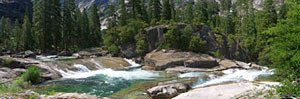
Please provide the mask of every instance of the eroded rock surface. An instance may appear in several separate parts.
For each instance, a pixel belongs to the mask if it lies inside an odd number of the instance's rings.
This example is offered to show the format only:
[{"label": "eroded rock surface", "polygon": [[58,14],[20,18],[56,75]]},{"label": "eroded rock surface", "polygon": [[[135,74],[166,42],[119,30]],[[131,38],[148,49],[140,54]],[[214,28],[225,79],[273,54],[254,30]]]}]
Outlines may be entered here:
[{"label": "eroded rock surface", "polygon": [[182,93],[188,91],[190,88],[190,86],[186,84],[178,83],[174,84],[164,85],[154,87],[147,90],[148,95],[149,95],[154,99],[169,99],[176,96],[180,93]]},{"label": "eroded rock surface", "polygon": [[174,67],[179,66],[191,67],[204,68],[209,68],[213,67],[218,66],[218,62],[217,64],[216,59],[208,55],[204,54],[198,54],[191,52],[177,52],[174,50],[165,51],[161,50],[159,51],[155,50],[150,53],[147,54],[144,59],[145,67],[144,65],[143,69],[151,68],[149,69],[160,70],[165,70],[165,69]]},{"label": "eroded rock surface", "polygon": [[0,93],[0,98],[3,99],[1,98],[8,99],[105,99],[103,98],[97,97],[92,95],[76,93],[56,93],[53,95],[40,95],[37,93],[33,91],[29,90],[28,91],[17,93]]}]

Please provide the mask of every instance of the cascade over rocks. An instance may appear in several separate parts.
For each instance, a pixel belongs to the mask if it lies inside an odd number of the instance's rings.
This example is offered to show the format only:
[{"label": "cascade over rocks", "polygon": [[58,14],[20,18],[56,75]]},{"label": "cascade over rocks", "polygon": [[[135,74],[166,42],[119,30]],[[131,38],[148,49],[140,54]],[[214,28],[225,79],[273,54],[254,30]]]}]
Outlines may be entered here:
[{"label": "cascade over rocks", "polygon": [[[122,58],[112,57],[101,57],[93,58],[81,59],[65,61],[49,62],[44,62],[30,58],[13,58],[5,56],[1,56],[0,59],[0,78],[8,78],[6,79],[13,78],[11,79],[18,77],[16,76],[20,76],[24,71],[31,66],[35,66],[40,69],[41,69],[42,73],[41,78],[42,76],[42,80],[52,80],[57,79],[62,77],[62,76],[58,70],[69,71],[79,71],[79,69],[72,65],[76,64],[80,64],[85,66],[89,69],[92,70],[96,70],[106,68],[119,69],[124,69],[129,66],[130,66],[130,64]],[[3,63],[8,60],[9,58],[9,62],[5,64],[5,68]]]}]

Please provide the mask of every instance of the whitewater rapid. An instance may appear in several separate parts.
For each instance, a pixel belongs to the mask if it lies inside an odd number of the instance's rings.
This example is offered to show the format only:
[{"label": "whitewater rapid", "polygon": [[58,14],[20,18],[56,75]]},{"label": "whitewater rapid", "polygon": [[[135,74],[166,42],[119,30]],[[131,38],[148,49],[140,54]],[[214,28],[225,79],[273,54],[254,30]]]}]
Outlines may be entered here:
[{"label": "whitewater rapid", "polygon": [[[193,77],[194,78],[198,78],[198,81],[194,83],[192,87],[195,88],[203,87],[220,84],[230,82],[252,82],[256,80],[260,77],[263,76],[269,76],[274,74],[273,71],[268,69],[269,68],[265,68],[261,70],[252,70],[234,69],[230,69],[222,71],[220,72],[224,75],[219,76],[214,73],[202,72],[193,72],[181,74],[178,75],[178,78],[189,78]],[[79,64],[72,65],[80,71],[75,71],[77,72],[67,70],[66,72],[62,70],[56,70],[64,77],[62,78],[71,79],[75,79],[86,78],[98,75],[105,75],[109,77],[116,78],[121,78],[127,80],[148,79],[148,80],[152,79],[156,79],[160,76],[158,72],[152,71],[145,71],[140,69],[141,65],[133,61],[128,59],[123,59],[128,62],[131,66],[125,68],[130,70],[116,70],[105,68],[93,71],[88,69],[86,66]],[[100,67],[103,67],[99,64],[96,64]],[[132,68],[134,69],[129,69]]]},{"label": "whitewater rapid", "polygon": [[[67,70],[66,72],[62,70],[56,70],[64,77],[62,78],[74,79],[85,78],[98,75],[100,74],[105,75],[111,77],[118,78],[122,78],[127,80],[140,79],[153,79],[160,76],[158,72],[150,71],[145,71],[140,69],[126,70],[116,70],[105,68],[107,69],[101,69],[93,71],[89,70],[86,66],[79,64],[74,64],[73,66],[77,68],[79,71],[76,72]],[[127,69],[140,67],[141,65],[133,61],[128,59],[123,59],[126,61],[132,66],[126,67]],[[98,65],[100,65],[99,63]]]},{"label": "whitewater rapid", "polygon": [[227,69],[229,70],[225,70],[221,72],[225,74],[222,76],[217,76],[213,74],[209,74],[209,77],[210,79],[206,81],[203,81],[203,79],[199,79],[197,83],[194,84],[193,88],[205,87],[208,86],[220,84],[224,83],[233,82],[252,82],[257,80],[257,78],[264,76],[270,76],[274,74],[273,70],[266,69],[260,70],[250,70],[232,69]]}]

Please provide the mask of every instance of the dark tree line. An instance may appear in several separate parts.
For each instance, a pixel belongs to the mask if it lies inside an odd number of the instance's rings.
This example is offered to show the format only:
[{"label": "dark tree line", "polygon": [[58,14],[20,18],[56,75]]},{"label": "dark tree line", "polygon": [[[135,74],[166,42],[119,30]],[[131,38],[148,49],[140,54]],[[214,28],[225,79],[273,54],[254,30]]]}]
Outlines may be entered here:
[{"label": "dark tree line", "polygon": [[28,50],[35,50],[39,49],[43,52],[57,51],[62,50],[70,50],[74,48],[84,48],[96,46],[100,46],[102,41],[100,20],[99,11],[98,7],[94,4],[92,8],[88,12],[86,9],[80,10],[75,3],[74,0],[66,0],[61,4],[60,0],[34,0],[33,3],[33,17],[32,22],[30,22],[28,10],[26,10],[25,16],[23,21],[23,25],[19,25],[19,21],[16,21],[13,28],[9,18],[2,17],[0,25],[1,29],[1,47],[4,48],[15,51]]}]

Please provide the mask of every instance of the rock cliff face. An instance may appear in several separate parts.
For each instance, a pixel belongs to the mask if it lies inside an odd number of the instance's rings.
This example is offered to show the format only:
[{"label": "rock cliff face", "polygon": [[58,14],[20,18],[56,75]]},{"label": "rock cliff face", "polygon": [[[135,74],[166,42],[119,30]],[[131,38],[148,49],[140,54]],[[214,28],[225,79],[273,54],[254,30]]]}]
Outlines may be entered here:
[{"label": "rock cliff face", "polygon": [[[163,36],[168,30],[168,26],[166,25],[157,25],[159,26],[148,27],[146,30],[148,45],[149,52],[150,52],[155,49],[156,49],[159,44],[164,42],[164,40]],[[195,34],[199,34],[201,35],[201,39],[207,41],[207,44],[208,50],[212,51],[216,51],[218,49],[217,44],[218,46],[218,42],[216,40],[216,36],[212,32],[210,27],[205,25],[204,25],[197,27],[193,27],[194,31],[194,36]],[[188,25],[184,23],[180,23],[178,24],[177,25],[179,29],[180,30],[182,30]]]},{"label": "rock cliff face", "polygon": [[32,17],[32,10],[33,12],[32,5],[33,7],[31,0],[0,0],[0,17],[9,17],[12,21],[13,23],[14,21],[14,20],[18,19],[19,20],[23,20],[24,14],[27,7],[28,7],[30,13],[30,17]]}]

